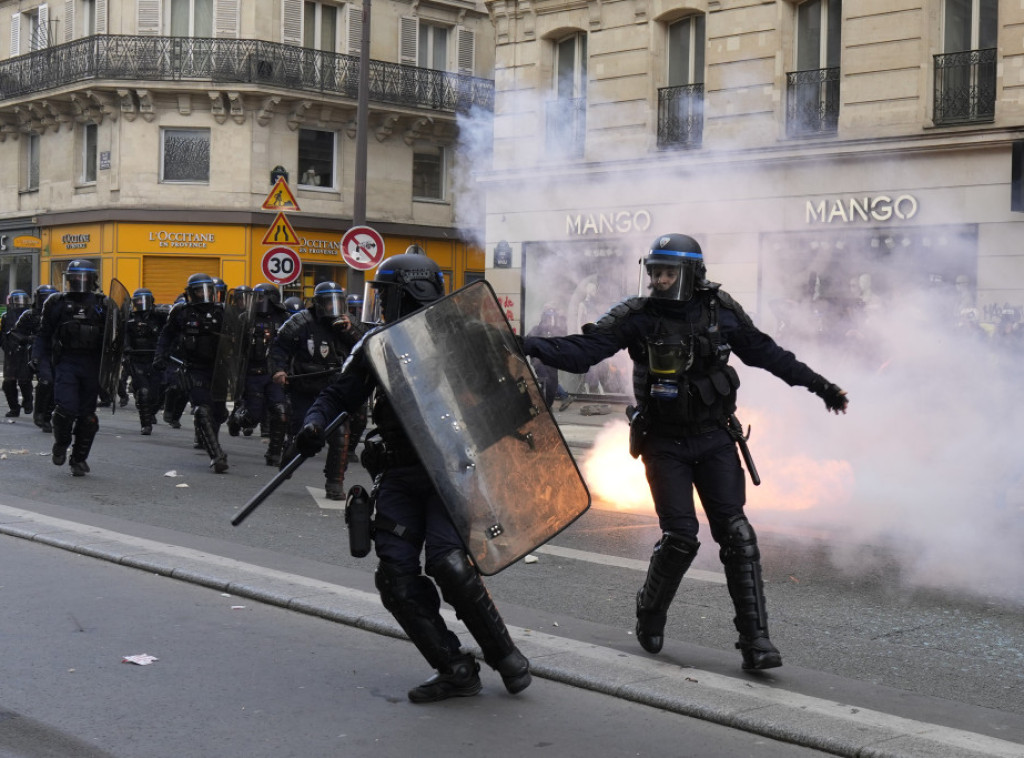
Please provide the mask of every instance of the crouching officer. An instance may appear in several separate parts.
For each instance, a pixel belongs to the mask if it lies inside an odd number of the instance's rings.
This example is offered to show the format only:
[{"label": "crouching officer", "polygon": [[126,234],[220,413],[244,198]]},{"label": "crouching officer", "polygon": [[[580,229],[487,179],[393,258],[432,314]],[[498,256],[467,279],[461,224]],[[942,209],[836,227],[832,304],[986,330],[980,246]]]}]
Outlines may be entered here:
[{"label": "crouching officer", "polygon": [[[354,349],[340,376],[321,393],[305,416],[304,423],[294,442],[300,453],[314,455],[325,445],[324,428],[341,412],[355,413],[371,396],[372,420],[385,446],[378,456],[384,467],[377,474],[375,549],[379,562],[374,579],[384,605],[436,673],[407,694],[412,703],[425,703],[475,695],[482,689],[478,664],[472,655],[461,650],[458,637],[447,627],[440,613],[441,595],[454,609],[482,649],[485,661],[500,674],[508,693],[521,693],[531,682],[529,662],[516,647],[477,570],[468,557],[458,531],[406,433],[393,405],[379,387],[360,342]],[[367,284],[367,321],[375,323],[392,322],[442,297],[446,293],[438,264],[423,255],[400,254],[380,263],[374,281]],[[425,574],[421,571],[420,554],[425,551]]]},{"label": "crouching officer", "polygon": [[80,478],[90,471],[87,460],[99,426],[96,411],[100,386],[100,369],[109,304],[98,288],[98,269],[89,260],[77,259],[70,262],[64,274],[64,291],[48,297],[44,303],[39,331],[33,345],[33,359],[38,368],[40,381],[52,385],[55,405],[51,421],[53,434],[52,463],[61,467],[67,460],[68,447],[71,448],[70,467],[73,475]]},{"label": "crouching officer", "polygon": [[696,487],[723,565],[734,611],[744,669],[766,669],[781,666],[781,656],[769,637],[759,549],[754,530],[744,513],[745,480],[736,445],[746,454],[745,442],[734,415],[739,376],[727,361],[733,352],[746,364],[765,369],[792,386],[803,386],[824,400],[827,411],[846,413],[847,393],[820,376],[758,329],[740,305],[716,284],[706,280],[702,250],[696,240],[680,233],[656,238],[644,262],[649,279],[650,296],[630,298],[618,304],[594,324],[584,325],[582,335],[549,338],[527,337],[523,345],[526,354],[559,369],[578,374],[625,348],[634,362],[635,408],[631,408],[631,455],[642,458],[663,536],[654,548],[646,580],[636,596],[636,635],[642,647],[651,654],[661,651],[668,610],[683,577],[696,556],[699,545],[693,491]]}]

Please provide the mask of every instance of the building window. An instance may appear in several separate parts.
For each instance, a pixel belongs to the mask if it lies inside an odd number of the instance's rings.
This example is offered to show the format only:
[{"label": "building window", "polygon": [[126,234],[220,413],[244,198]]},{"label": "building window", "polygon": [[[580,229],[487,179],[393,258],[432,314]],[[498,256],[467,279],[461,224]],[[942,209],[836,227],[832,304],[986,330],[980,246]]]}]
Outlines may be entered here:
[{"label": "building window", "polygon": [[300,129],[298,140],[298,166],[300,173],[298,185],[309,188],[335,189],[335,161],[337,137],[336,132],[307,129]]},{"label": "building window", "polygon": [[445,71],[449,70],[448,44],[449,34],[449,28],[421,22],[419,25],[418,40],[417,65],[423,68]]},{"label": "building window", "polygon": [[306,1],[303,8],[303,47],[330,52],[340,52],[340,21],[341,7],[318,2]]},{"label": "building window", "polygon": [[443,200],[445,196],[445,151],[443,147],[438,147],[434,149],[419,149],[414,152],[413,159],[412,194],[414,199],[421,200]]},{"label": "building window", "polygon": [[38,190],[40,178],[40,135],[33,133],[28,135],[22,142],[23,146],[23,163],[22,188],[27,191]]},{"label": "building window", "polygon": [[210,168],[210,131],[206,129],[181,129],[170,128],[162,130],[161,173],[161,182],[209,182]]},{"label": "building window", "polygon": [[97,148],[98,128],[98,124],[86,124],[82,129],[82,160],[81,183],[86,184],[91,184],[96,182],[97,176]]},{"label": "building window", "polygon": [[80,6],[79,11],[81,18],[81,36],[85,37],[95,35],[96,33],[96,0],[80,0]]},{"label": "building window", "polygon": [[943,53],[935,57],[935,89],[934,120],[937,125],[993,121],[995,108],[998,23],[998,0],[946,0],[944,5],[943,24]]},{"label": "building window", "polygon": [[585,134],[587,64],[587,36],[582,33],[576,33],[557,42],[555,46],[554,86],[555,100],[548,103],[546,111],[546,146],[549,154],[567,157],[582,157],[584,152]]},{"label": "building window", "polygon": [[166,5],[167,9],[170,33],[173,37],[190,37],[213,38],[213,0],[171,0]]},{"label": "building window", "polygon": [[797,44],[796,53],[797,71],[787,73],[787,133],[791,136],[811,136],[836,133],[838,127],[842,5],[841,0],[808,0],[797,7]]},{"label": "building window", "polygon": [[678,21],[668,26],[668,59],[667,86],[659,90],[658,133],[658,143],[661,147],[684,146],[698,146],[702,141],[704,86],[705,20],[704,15],[696,15]]}]

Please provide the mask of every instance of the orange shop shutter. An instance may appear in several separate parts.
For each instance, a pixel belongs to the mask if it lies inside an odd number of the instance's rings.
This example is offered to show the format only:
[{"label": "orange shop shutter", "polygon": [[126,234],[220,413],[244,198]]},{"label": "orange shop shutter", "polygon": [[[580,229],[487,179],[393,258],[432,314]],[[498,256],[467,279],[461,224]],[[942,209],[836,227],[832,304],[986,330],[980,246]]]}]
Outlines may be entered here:
[{"label": "orange shop shutter", "polygon": [[183,293],[188,279],[193,273],[202,272],[214,276],[219,276],[220,268],[220,258],[179,257],[148,255],[143,260],[142,286],[151,290],[157,303],[173,303],[178,296]]}]

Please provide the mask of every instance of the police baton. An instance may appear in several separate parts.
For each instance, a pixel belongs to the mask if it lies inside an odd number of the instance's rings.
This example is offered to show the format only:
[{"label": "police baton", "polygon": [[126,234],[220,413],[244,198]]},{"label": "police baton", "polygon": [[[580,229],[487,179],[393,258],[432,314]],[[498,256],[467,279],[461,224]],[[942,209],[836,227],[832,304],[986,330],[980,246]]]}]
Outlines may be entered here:
[{"label": "police baton", "polygon": [[750,430],[749,426],[745,435],[742,426],[735,414],[731,414],[727,420],[727,429],[738,446],[743,459],[752,482],[756,486],[760,485],[761,481],[748,446],[747,441],[749,438]]},{"label": "police baton", "polygon": [[[232,519],[231,524],[238,527],[255,509],[302,465],[306,459],[310,457],[298,452],[289,462],[248,501],[242,511]],[[348,418],[348,412],[342,412],[324,428],[324,438],[328,439]]]}]

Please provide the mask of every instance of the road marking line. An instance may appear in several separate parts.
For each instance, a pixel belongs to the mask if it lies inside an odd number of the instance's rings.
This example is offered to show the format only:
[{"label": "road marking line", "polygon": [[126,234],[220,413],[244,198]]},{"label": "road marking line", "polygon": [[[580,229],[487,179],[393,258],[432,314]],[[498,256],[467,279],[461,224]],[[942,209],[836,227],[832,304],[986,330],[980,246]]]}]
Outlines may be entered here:
[{"label": "road marking line", "polygon": [[[640,560],[583,551],[548,544],[540,547],[532,552],[541,553],[602,565],[619,567],[644,572],[648,570],[649,562],[645,560]],[[711,571],[694,569],[687,572],[683,578],[719,584],[726,584],[725,575]]]}]

